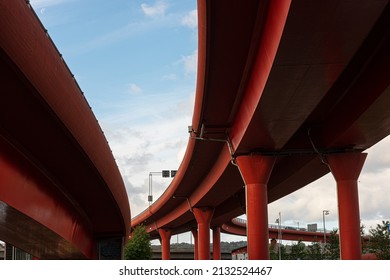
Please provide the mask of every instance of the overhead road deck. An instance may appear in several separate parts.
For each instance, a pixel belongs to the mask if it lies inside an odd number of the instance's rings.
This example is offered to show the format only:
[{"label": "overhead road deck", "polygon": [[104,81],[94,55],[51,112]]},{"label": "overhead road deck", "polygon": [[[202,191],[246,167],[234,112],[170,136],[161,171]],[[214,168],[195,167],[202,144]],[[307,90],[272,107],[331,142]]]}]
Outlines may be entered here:
[{"label": "overhead road deck", "polygon": [[175,234],[187,231],[197,226],[194,209],[201,209],[212,212],[210,227],[219,227],[232,218],[245,213],[246,205],[244,181],[239,170],[235,165],[240,157],[257,156],[274,158],[267,184],[267,203],[272,202],[301,188],[330,172],[328,160],[337,155],[351,154],[364,161],[364,157],[361,153],[390,134],[390,96],[388,67],[390,62],[389,46],[390,6],[388,0],[378,1],[311,1],[305,0],[281,1],[246,1],[238,5],[236,1],[198,1],[199,48],[198,53],[198,74],[195,105],[189,141],[184,158],[175,178],[164,194],[146,210],[132,220],[132,226],[143,223],[147,226],[153,239],[158,237],[157,229],[164,228]]},{"label": "overhead road deck", "polygon": [[98,258],[110,240],[119,240],[119,247],[130,234],[129,221],[131,217],[128,199],[124,184],[106,139],[82,92],[62,57],[27,1],[21,0],[8,1],[0,0],[0,78],[1,82],[0,143],[0,239],[5,241],[39,258],[48,259]]}]

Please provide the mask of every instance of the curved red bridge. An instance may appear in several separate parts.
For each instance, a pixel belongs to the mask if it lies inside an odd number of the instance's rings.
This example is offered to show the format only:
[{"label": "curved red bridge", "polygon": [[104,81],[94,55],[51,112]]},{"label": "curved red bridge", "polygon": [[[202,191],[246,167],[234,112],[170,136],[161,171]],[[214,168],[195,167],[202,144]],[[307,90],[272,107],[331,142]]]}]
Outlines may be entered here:
[{"label": "curved red bridge", "polygon": [[26,1],[22,0],[0,0],[0,71],[1,93],[0,128],[0,239],[42,259],[77,259],[120,258],[123,242],[130,234],[130,210],[125,187],[109,147],[100,127],[75,80],[49,36]]},{"label": "curved red bridge", "polygon": [[208,259],[210,238],[209,229],[213,229],[213,244],[218,244],[221,225],[233,218],[246,212],[248,222],[248,253],[250,259],[267,259],[269,242],[267,204],[294,192],[331,171],[337,183],[341,247],[342,259],[361,259],[360,226],[357,181],[366,156],[362,152],[390,134],[390,77],[388,69],[390,64],[390,5],[388,0],[371,1],[326,0],[322,1],[294,0],[249,0],[238,3],[234,0],[214,1],[198,0],[199,47],[198,54],[198,72],[195,107],[187,150],[176,176],[164,194],[146,210],[132,220],[131,225],[146,224],[152,238],[158,237],[162,240],[163,258],[169,258],[169,240],[171,235],[192,230],[198,247],[197,251],[199,259]]}]

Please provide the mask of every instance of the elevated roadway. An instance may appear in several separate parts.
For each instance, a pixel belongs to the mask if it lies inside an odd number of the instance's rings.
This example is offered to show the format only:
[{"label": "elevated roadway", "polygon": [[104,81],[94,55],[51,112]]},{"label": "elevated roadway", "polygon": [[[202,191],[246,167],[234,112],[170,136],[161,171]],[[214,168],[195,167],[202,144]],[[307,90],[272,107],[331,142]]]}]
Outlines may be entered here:
[{"label": "elevated roadway", "polygon": [[[281,228],[269,226],[268,231],[268,235],[270,239],[279,239],[293,241],[318,242],[324,242],[324,232],[313,231],[309,231],[300,229],[289,228],[281,226]],[[246,222],[243,222],[238,219],[233,219],[227,222],[221,226],[221,232],[235,235],[246,236],[247,234],[246,226]],[[330,236],[330,233],[325,233],[325,238],[328,240]]]},{"label": "elevated roadway", "polygon": [[[132,220],[131,225],[146,224],[152,238],[161,238],[164,243],[171,235],[196,228],[204,250],[208,239],[205,228],[220,228],[223,223],[245,212],[258,220],[252,225],[260,224],[263,230],[268,226],[266,205],[301,188],[332,171],[338,184],[346,179],[351,185],[352,192],[339,192],[341,224],[353,223],[353,234],[342,239],[351,241],[356,234],[356,224],[359,219],[356,182],[365,158],[364,150],[375,144],[390,133],[390,96],[388,67],[390,63],[389,46],[390,6],[388,0],[370,1],[366,0],[350,1],[343,0],[319,1],[302,0],[250,1],[208,1],[198,0],[199,49],[198,54],[198,74],[194,112],[188,145],[184,158],[175,178],[162,196],[146,210]],[[341,226],[343,232],[351,232],[346,227]],[[255,227],[258,236],[261,229]]]},{"label": "elevated roadway", "polygon": [[26,0],[0,0],[0,82],[1,86],[0,135],[0,239],[17,247],[40,259],[88,259],[121,257],[121,246],[130,233],[130,209],[124,184],[107,142],[99,125],[73,76],[53,43]]}]

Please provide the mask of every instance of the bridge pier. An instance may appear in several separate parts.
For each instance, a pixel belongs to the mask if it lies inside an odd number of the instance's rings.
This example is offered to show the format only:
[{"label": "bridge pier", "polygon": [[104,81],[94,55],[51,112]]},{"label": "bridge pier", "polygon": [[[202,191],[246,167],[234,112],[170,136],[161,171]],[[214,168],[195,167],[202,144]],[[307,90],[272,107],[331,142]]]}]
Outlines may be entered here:
[{"label": "bridge pier", "polygon": [[365,153],[347,153],[343,154],[334,154],[326,156],[332,173],[337,183],[338,205],[339,209],[340,253],[341,260],[357,260],[362,258],[361,248],[360,217],[358,193],[358,185],[357,181],[366,158],[367,154]]},{"label": "bridge pier", "polygon": [[275,157],[257,155],[237,156],[236,161],[246,186],[246,204],[247,226],[248,259],[252,260],[269,259],[268,208],[267,184],[275,162]]},{"label": "bridge pier", "polygon": [[217,226],[213,228],[213,260],[221,260],[221,256],[220,241],[220,228],[221,227]]},{"label": "bridge pier", "polygon": [[191,228],[191,233],[193,234],[194,242],[194,260],[198,260],[198,232],[197,228]]},{"label": "bridge pier", "polygon": [[198,225],[198,259],[203,260],[209,260],[210,258],[210,223],[214,212],[214,208],[208,207],[202,207],[200,208],[193,208],[193,212],[197,221]]},{"label": "bridge pier", "polygon": [[171,230],[167,229],[160,228],[158,230],[160,237],[162,253],[162,260],[170,260],[170,246]]}]

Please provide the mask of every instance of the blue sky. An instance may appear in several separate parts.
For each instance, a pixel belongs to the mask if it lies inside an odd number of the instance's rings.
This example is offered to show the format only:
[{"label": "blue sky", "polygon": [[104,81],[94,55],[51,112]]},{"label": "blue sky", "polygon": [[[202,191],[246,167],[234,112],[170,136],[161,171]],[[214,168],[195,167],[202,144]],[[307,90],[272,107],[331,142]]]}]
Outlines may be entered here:
[{"label": "blue sky", "polygon": [[[32,0],[31,4],[76,78],[103,130],[108,140],[124,179],[129,195],[133,217],[147,207],[148,178],[149,172],[165,169],[178,169],[188,139],[187,126],[191,124],[196,77],[197,51],[197,22],[196,1],[191,0],[169,1],[131,1],[117,0],[113,1],[57,0]],[[154,198],[158,197],[169,183],[169,179],[154,178]]]},{"label": "blue sky", "polygon": [[[197,48],[197,13],[196,0],[111,0],[30,0],[31,4],[76,78],[101,126],[111,147],[124,180],[129,197],[133,217],[148,207],[148,172],[179,168],[188,140],[187,126],[191,124],[196,80]],[[276,202],[269,205],[269,222],[273,223],[281,211],[283,223],[287,225],[306,227],[307,223],[318,223],[318,227],[322,229],[322,210],[330,210],[330,215],[326,217],[329,229],[337,226],[337,200],[335,183],[331,175],[327,175],[314,183]],[[368,227],[390,217],[390,196],[385,195],[387,182],[390,182],[390,139],[386,139],[371,149],[360,179],[360,204],[362,222]],[[153,194],[155,201],[169,184],[170,180],[153,176]]]}]

